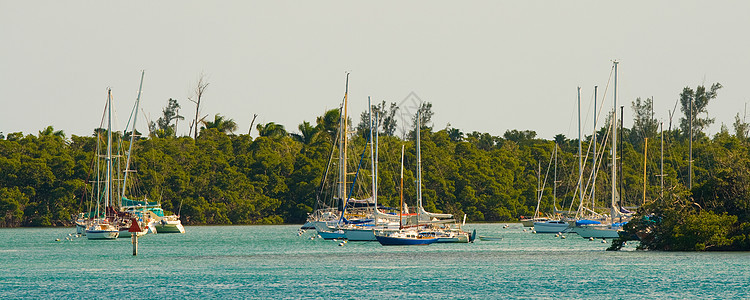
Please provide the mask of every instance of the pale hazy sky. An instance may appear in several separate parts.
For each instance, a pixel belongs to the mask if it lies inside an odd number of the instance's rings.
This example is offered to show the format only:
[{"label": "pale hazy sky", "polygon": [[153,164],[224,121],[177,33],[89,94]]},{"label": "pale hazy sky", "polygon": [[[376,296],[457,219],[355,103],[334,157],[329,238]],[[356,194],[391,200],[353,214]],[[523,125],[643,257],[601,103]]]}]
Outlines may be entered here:
[{"label": "pale hazy sky", "polygon": [[[666,121],[683,87],[719,82],[725,86],[708,109],[717,122],[708,132],[717,133],[722,122],[730,127],[736,113],[743,113],[750,81],[750,1],[263,1],[0,1],[0,132],[36,133],[48,125],[75,135],[90,135],[100,122],[108,86],[112,88],[121,129],[135,100],[141,69],[146,70],[142,100],[144,114],[156,121],[169,98],[178,99],[187,122],[196,108],[187,98],[202,71],[210,84],[203,98],[201,116],[221,114],[238,122],[238,133],[247,132],[253,114],[259,114],[256,123],[277,122],[294,132],[301,121],[313,121],[326,110],[337,107],[344,94],[345,72],[350,72],[350,112],[357,123],[370,95],[375,101],[400,102],[411,92],[433,104],[433,126],[437,131],[448,124],[465,132],[478,131],[501,136],[507,129],[531,130],[548,139],[559,133],[576,137],[576,86],[582,86],[583,117],[589,120],[594,85],[599,85],[600,102],[614,59],[619,59],[619,102],[625,106],[625,127],[632,125],[630,103],[637,97],[654,97],[656,118]],[[612,108],[612,87],[604,103],[607,110]],[[141,114],[138,131],[148,132]],[[584,121],[584,131],[590,131],[592,121]],[[178,132],[188,133],[183,121]]]}]

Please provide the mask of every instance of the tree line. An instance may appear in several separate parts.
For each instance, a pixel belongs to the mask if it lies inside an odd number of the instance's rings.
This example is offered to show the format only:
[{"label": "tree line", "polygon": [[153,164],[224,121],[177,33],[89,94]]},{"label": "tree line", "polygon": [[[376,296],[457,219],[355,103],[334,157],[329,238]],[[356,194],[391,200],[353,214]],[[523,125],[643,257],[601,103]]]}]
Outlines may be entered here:
[{"label": "tree line", "polygon": [[[194,136],[176,136],[174,128],[180,106],[171,98],[160,119],[150,124],[150,134],[135,140],[132,168],[136,170],[131,198],[159,201],[165,210],[180,215],[185,224],[269,224],[302,223],[315,207],[337,134],[340,110],[328,110],[312,122],[304,121],[290,134],[283,125],[275,123],[256,124],[257,135],[235,134],[236,122],[216,113],[213,121],[202,120]],[[621,192],[626,206],[639,207],[638,218],[651,222],[632,222],[634,227],[658,233],[653,242],[645,241],[643,247],[651,249],[684,249],[673,245],[702,245],[702,249],[725,249],[734,245],[750,245],[750,153],[747,122],[737,113],[732,132],[725,126],[712,137],[703,132],[715,120],[703,117],[710,101],[716,97],[721,85],[717,83],[710,87],[685,88],[680,95],[682,116],[679,126],[664,128],[653,118],[653,99],[632,101],[633,128],[623,128],[620,155],[622,185]],[[479,132],[465,133],[449,126],[439,129],[424,125],[420,128],[423,175],[423,197],[426,210],[464,216],[471,222],[513,221],[533,214],[539,201],[541,212],[552,213],[554,199],[559,207],[578,207],[578,140],[559,135],[552,140],[539,139],[531,130],[508,130],[501,137]],[[50,126],[34,135],[15,133],[0,136],[0,227],[68,225],[75,214],[90,207],[86,195],[90,194],[91,168],[101,129],[96,129],[93,136],[67,136]],[[383,102],[372,106],[379,119],[378,200],[386,206],[398,207],[402,144],[405,148],[404,167],[404,193],[407,203],[413,203],[416,191],[416,152],[413,132],[397,137],[396,105]],[[593,133],[581,140],[587,162],[583,173],[596,175],[595,206],[605,207],[609,204],[610,162],[606,159],[594,170],[591,165]],[[369,115],[362,113],[350,136],[352,153],[361,153],[368,145]],[[596,132],[597,153],[610,151],[604,142],[610,127],[610,117]],[[558,148],[557,183],[553,183],[551,168],[552,152]],[[431,104],[425,102],[420,108],[426,125],[432,115]],[[356,193],[367,196],[368,186],[355,186]],[[370,178],[371,170],[362,167],[360,178]],[[691,129],[693,165],[689,166],[689,150]],[[664,144],[663,170],[661,174],[661,140]],[[694,185],[688,188],[688,173],[691,169]],[[368,166],[370,157],[366,154],[361,165]]]}]

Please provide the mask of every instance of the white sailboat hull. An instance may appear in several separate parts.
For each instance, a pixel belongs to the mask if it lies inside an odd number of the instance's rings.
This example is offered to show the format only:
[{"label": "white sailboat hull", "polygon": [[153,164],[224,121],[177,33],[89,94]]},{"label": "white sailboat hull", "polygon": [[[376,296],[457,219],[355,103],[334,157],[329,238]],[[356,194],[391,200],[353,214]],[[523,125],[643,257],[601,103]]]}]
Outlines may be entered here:
[{"label": "white sailboat hull", "polygon": [[584,238],[609,238],[619,238],[619,234],[618,232],[622,230],[622,227],[613,227],[610,225],[603,225],[598,224],[594,225],[586,225],[574,227],[573,230],[575,232],[579,235]]},{"label": "white sailboat hull", "polygon": [[86,227],[85,222],[81,221],[83,222],[76,222],[76,234],[85,235],[86,233]]},{"label": "white sailboat hull", "polygon": [[117,239],[119,235],[119,231],[117,230],[86,230],[86,234],[87,238],[91,240],[100,239]]},{"label": "white sailboat hull", "polygon": [[156,224],[155,228],[157,233],[185,233],[185,231],[184,227],[181,223],[180,221],[169,221],[165,222],[160,222]]},{"label": "white sailboat hull", "polygon": [[374,232],[374,228],[357,228],[355,229],[343,229],[346,238],[350,241],[377,241]]},{"label": "white sailboat hull", "polygon": [[568,223],[560,221],[549,221],[547,222],[534,222],[534,230],[538,233],[557,233],[567,231],[570,225]]}]

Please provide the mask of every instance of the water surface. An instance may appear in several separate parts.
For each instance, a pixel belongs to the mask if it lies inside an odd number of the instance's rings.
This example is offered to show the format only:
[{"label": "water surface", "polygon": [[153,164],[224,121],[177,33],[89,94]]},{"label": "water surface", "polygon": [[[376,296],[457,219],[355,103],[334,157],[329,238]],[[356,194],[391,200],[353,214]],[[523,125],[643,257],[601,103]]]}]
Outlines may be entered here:
[{"label": "water surface", "polygon": [[469,224],[466,229],[477,229],[480,235],[501,235],[502,241],[478,241],[472,244],[436,244],[425,246],[385,247],[375,242],[352,242],[340,247],[337,242],[311,238],[313,229],[297,237],[297,226],[221,226],[187,227],[187,234],[158,234],[139,238],[139,255],[134,257],[129,239],[97,241],[67,236],[73,228],[34,228],[0,229],[0,299],[37,298],[320,298],[374,299],[395,298],[477,299],[518,298],[584,298],[607,299],[644,298],[750,298],[750,252],[716,253],[656,252],[633,251],[634,245],[627,245],[624,252],[606,252],[609,243],[585,240],[572,233],[566,239],[524,231],[519,223],[503,229],[503,224]]}]

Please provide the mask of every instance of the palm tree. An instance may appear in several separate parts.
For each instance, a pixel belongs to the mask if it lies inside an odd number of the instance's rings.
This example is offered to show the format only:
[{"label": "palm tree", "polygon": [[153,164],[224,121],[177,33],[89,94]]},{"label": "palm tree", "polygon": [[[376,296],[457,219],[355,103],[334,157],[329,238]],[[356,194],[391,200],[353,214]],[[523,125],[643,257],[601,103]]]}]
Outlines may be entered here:
[{"label": "palm tree", "polygon": [[45,130],[39,131],[38,137],[47,136],[55,136],[60,138],[64,140],[65,138],[65,134],[63,130],[59,130],[55,131],[53,127],[52,125],[48,126],[44,129]]},{"label": "palm tree", "polygon": [[330,138],[332,142],[337,139],[336,135],[337,135],[339,127],[340,115],[340,109],[332,109],[327,111],[326,111],[324,115],[317,118],[316,122],[317,124],[318,131],[327,133]]},{"label": "palm tree", "polygon": [[204,125],[201,128],[201,130],[214,128],[215,129],[226,134],[232,133],[237,129],[237,125],[235,121],[231,119],[225,119],[225,117],[218,114],[216,114],[213,121],[207,121],[203,120],[200,122]]},{"label": "palm tree", "polygon": [[316,137],[319,132],[318,127],[314,127],[309,122],[305,121],[297,127],[300,131],[300,134],[295,133],[289,134],[293,139],[300,142],[304,144],[309,144]]},{"label": "palm tree", "polygon": [[282,137],[288,135],[283,125],[274,123],[275,122],[270,122],[266,124],[258,124],[256,128],[259,132],[259,136],[264,137],[268,137],[277,138]]},{"label": "palm tree", "polygon": [[464,133],[459,130],[460,129],[454,128],[448,128],[447,131],[449,137],[451,141],[455,142],[459,142],[463,140],[464,138]]}]

